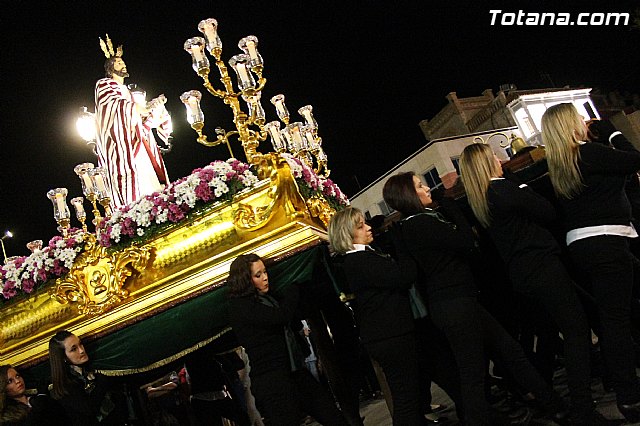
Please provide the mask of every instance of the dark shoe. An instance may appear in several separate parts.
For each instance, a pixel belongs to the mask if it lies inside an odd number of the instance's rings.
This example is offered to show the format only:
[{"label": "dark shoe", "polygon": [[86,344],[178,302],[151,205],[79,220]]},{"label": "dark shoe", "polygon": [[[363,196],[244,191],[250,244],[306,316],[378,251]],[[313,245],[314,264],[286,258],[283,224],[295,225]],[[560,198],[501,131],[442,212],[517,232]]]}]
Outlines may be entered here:
[{"label": "dark shoe", "polygon": [[424,415],[425,420],[427,425],[444,425],[448,423],[448,419],[447,417],[439,416],[438,415],[433,413],[429,413]]},{"label": "dark shoe", "polygon": [[630,422],[635,423],[640,422],[640,401],[632,404],[618,404],[618,408],[622,415]]},{"label": "dark shoe", "polygon": [[623,424],[626,422],[622,419],[606,419],[603,415],[596,411],[593,411],[587,418],[583,418],[579,419],[572,418],[568,425],[575,426],[618,426]]}]

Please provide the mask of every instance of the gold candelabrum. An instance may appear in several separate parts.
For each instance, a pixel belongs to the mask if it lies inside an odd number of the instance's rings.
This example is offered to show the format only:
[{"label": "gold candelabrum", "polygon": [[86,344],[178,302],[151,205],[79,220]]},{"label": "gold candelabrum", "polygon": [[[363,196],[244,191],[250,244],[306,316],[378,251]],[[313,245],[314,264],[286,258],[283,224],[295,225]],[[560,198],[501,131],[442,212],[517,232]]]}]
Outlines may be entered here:
[{"label": "gold candelabrum", "polygon": [[[204,131],[204,115],[200,106],[202,95],[199,91],[193,90],[183,93],[180,98],[187,108],[187,120],[198,135],[197,141],[206,146],[226,144],[230,155],[234,157],[229,140],[233,135],[240,141],[249,164],[259,164],[264,156],[257,151],[260,142],[270,138],[274,151],[280,153],[289,152],[309,165],[317,174],[327,177],[330,172],[327,166],[327,157],[322,148],[322,139],[318,134],[318,125],[313,116],[311,104],[297,110],[305,121],[290,122],[290,116],[284,101],[284,95],[277,95],[270,99],[284,128],[279,121],[266,122],[266,115],[261,103],[261,95],[267,80],[263,76],[264,61],[258,50],[258,38],[252,35],[242,38],[237,45],[243,51],[229,59],[228,63],[237,75],[237,92],[234,88],[227,67],[222,59],[222,43],[217,31],[217,20],[210,18],[199,22],[198,29],[205,36],[190,38],[185,42],[184,48],[191,56],[193,69],[204,81],[203,85],[209,93],[222,99],[233,111],[236,130],[228,132],[220,128],[216,128],[217,139],[209,141]],[[215,89],[209,80],[210,62],[204,49],[215,59],[223,89]],[[247,113],[241,107],[241,98],[246,103]]]},{"label": "gold candelabrum", "polygon": [[[104,169],[100,167],[96,167],[91,163],[83,163],[75,166],[74,171],[80,179],[83,193],[86,198],[92,204],[92,211],[94,218],[91,222],[96,226],[104,219],[98,207],[98,204],[103,207],[106,219],[110,219],[111,211],[109,206],[111,199],[110,192],[106,185],[106,173]],[[59,226],[59,230],[66,239],[71,222],[71,215],[66,200],[68,193],[67,188],[55,188],[47,192],[47,197],[52,201],[54,210],[54,218]],[[76,197],[70,200],[76,214],[76,217],[81,224],[83,232],[87,232],[86,218],[87,216],[83,203],[83,197]]]}]

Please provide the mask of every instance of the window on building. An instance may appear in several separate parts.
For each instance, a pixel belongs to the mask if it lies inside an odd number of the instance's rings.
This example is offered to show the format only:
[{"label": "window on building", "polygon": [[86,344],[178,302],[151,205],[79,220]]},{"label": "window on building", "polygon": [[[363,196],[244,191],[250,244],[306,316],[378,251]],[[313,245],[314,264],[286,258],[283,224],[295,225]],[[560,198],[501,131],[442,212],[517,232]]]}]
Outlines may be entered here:
[{"label": "window on building", "polygon": [[583,105],[590,119],[596,119],[597,117],[592,107],[589,102],[585,102]]},{"label": "window on building", "polygon": [[384,216],[387,216],[393,213],[393,209],[391,209],[389,205],[386,203],[387,202],[383,200],[378,203],[378,206],[381,212]]},{"label": "window on building", "polygon": [[451,160],[456,171],[459,176],[460,174],[459,157],[452,157]]},{"label": "window on building", "polygon": [[432,189],[436,188],[442,185],[442,182],[437,172],[437,169],[434,167],[426,172],[423,176],[428,186]]}]

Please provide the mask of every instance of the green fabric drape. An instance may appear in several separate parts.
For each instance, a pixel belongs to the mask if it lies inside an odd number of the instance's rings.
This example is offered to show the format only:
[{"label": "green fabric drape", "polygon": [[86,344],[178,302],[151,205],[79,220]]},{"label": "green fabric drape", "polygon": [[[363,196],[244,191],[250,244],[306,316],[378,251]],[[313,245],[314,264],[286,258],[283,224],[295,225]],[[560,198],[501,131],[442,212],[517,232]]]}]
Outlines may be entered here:
[{"label": "green fabric drape", "polygon": [[[86,344],[86,348],[93,362],[93,367],[110,375],[124,375],[142,372],[165,365],[182,356],[212,341],[224,338],[225,344],[231,345],[235,342],[227,321],[226,286],[221,286],[216,289],[132,325]],[[270,281],[278,288],[287,286],[295,282],[303,282],[311,280],[314,268],[324,257],[324,247],[320,246],[301,252],[290,258],[269,266]],[[28,375],[47,377],[49,373],[48,361],[31,368]]]}]

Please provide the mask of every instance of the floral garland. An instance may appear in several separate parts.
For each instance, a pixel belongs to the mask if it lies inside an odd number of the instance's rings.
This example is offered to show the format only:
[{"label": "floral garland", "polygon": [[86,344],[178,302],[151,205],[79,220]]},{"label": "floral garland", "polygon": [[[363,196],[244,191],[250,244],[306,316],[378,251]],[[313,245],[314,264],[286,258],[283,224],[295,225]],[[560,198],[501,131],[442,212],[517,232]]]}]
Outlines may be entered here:
[{"label": "floral garland", "polygon": [[129,205],[122,207],[113,214],[109,220],[100,224],[99,229],[99,243],[107,248],[116,243],[127,242],[131,239],[143,240],[154,234],[157,228],[164,224],[181,222],[191,212],[199,206],[215,201],[222,201],[229,200],[238,192],[245,188],[253,187],[258,183],[258,179],[250,169],[249,165],[232,158],[226,161],[215,161],[204,167],[196,169],[187,177],[178,180],[161,192],[146,196]]},{"label": "floral garland", "polygon": [[[232,158],[226,161],[215,161],[202,168],[196,169],[188,176],[174,182],[164,190],[144,197],[115,211],[108,221],[102,221],[98,226],[97,232],[99,244],[105,247],[128,244],[134,240],[142,241],[154,235],[159,227],[180,222],[191,213],[212,202],[231,200],[234,195],[244,189],[257,185],[258,179],[247,164]],[[54,236],[43,249],[36,249],[28,256],[18,256],[7,260],[0,268],[0,286],[5,300],[11,299],[20,294],[30,294],[40,285],[67,274],[72,267],[78,254],[84,250],[83,231],[73,228],[68,231],[68,237]],[[324,196],[333,209],[339,209],[349,204],[348,199],[334,182],[327,178],[318,176],[312,169],[303,162],[289,154],[281,154],[287,161],[303,197]]]},{"label": "floral garland", "polygon": [[20,292],[30,294],[38,284],[44,283],[50,279],[62,276],[70,271],[76,257],[84,248],[82,231],[74,228],[70,230],[69,235],[66,239],[60,236],[56,236],[51,239],[46,247],[34,250],[30,256],[19,256],[7,261],[0,269],[0,279],[2,283],[2,294],[5,299],[10,299],[14,297]]},{"label": "floral garland", "polygon": [[[204,167],[195,170],[188,177],[177,180],[161,192],[146,196],[127,206],[118,209],[109,220],[100,223],[97,230],[98,242],[105,247],[110,247],[115,243],[128,243],[134,239],[142,240],[153,235],[156,229],[166,223],[178,223],[197,207],[216,201],[230,200],[240,190],[255,186],[259,180],[252,172],[249,165],[232,158],[226,161],[215,161]],[[69,272],[77,256],[85,248],[82,233],[73,228],[66,239],[60,236],[53,237],[47,246],[40,250],[35,250],[30,256],[20,256],[9,259],[0,269],[0,283],[3,299],[10,299],[20,294],[29,294],[39,285],[51,279],[59,278]]]},{"label": "floral garland", "polygon": [[340,189],[331,179],[319,176],[305,163],[299,159],[288,153],[282,153],[281,156],[285,158],[297,183],[302,196],[307,199],[313,196],[323,196],[328,202],[331,207],[337,210],[349,205],[349,201],[345,194]]}]

